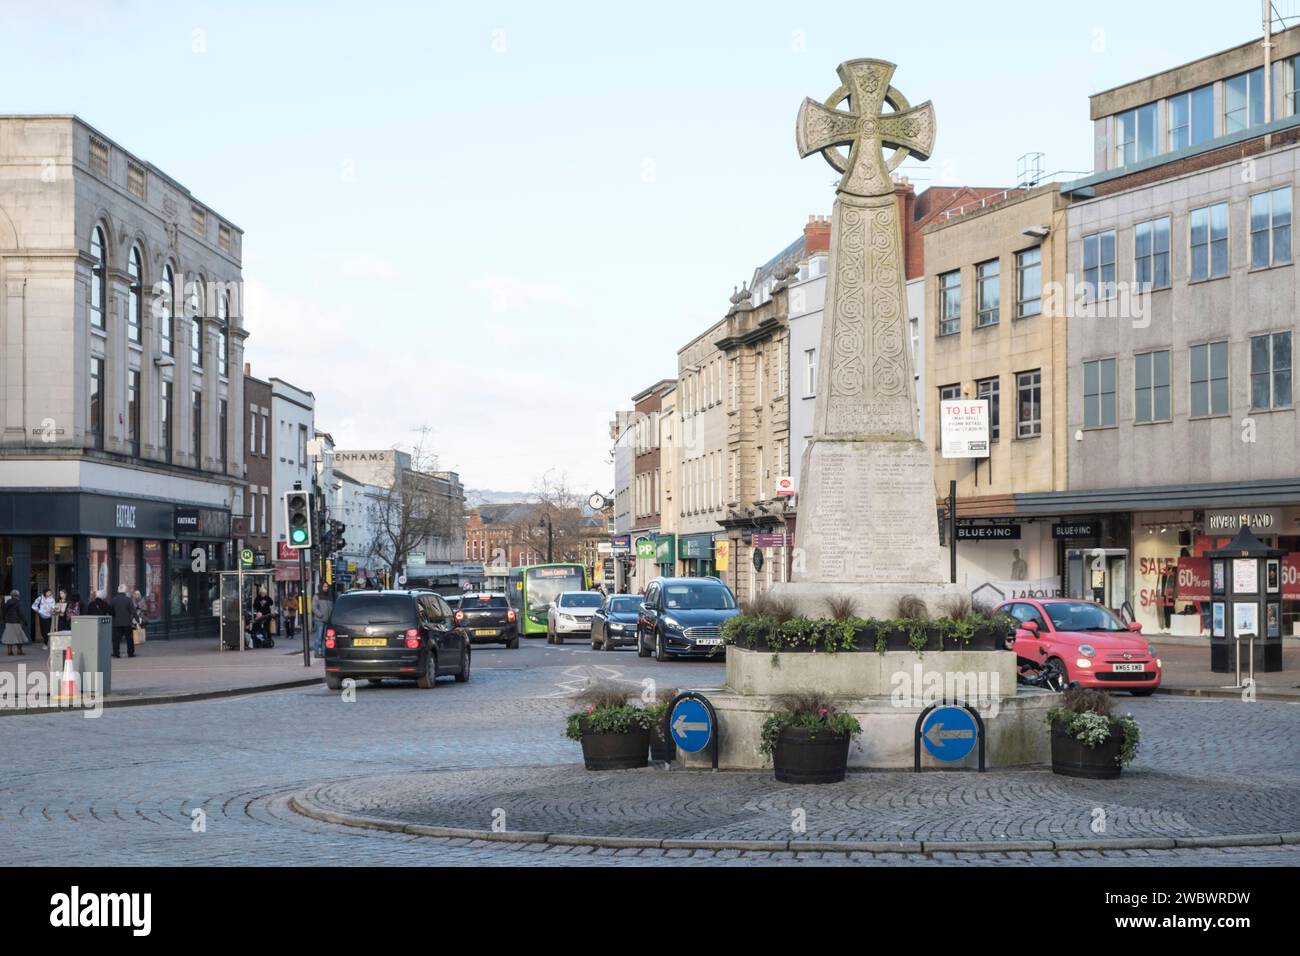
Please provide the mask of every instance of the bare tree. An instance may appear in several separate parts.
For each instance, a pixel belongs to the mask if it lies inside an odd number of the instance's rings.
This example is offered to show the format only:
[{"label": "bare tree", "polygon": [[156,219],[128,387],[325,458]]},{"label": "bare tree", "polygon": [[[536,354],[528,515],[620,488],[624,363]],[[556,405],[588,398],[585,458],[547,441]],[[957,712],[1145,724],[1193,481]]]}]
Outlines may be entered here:
[{"label": "bare tree", "polygon": [[381,491],[369,509],[375,536],[372,548],[373,556],[388,571],[391,580],[405,568],[412,552],[429,549],[440,542],[449,543],[462,536],[465,521],[463,495],[458,484],[440,474],[438,458],[430,449],[430,429],[426,426],[420,429],[418,441],[408,449],[395,448],[393,473],[376,482]]},{"label": "bare tree", "polygon": [[535,481],[529,510],[511,524],[512,543],[543,556],[547,555],[548,523],[552,542],[552,560],[556,562],[584,561],[587,549],[585,540],[590,537],[590,521],[582,507],[582,497],[570,484],[567,474],[553,470],[545,473]]}]

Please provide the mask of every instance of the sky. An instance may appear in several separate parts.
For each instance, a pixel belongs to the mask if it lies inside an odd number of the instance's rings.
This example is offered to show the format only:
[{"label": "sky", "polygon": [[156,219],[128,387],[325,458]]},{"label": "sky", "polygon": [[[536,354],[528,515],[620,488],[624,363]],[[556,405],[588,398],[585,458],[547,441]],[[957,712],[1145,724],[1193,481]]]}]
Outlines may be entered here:
[{"label": "sky", "polygon": [[[802,98],[829,96],[841,60],[871,56],[899,64],[892,83],[914,104],[932,100],[939,130],[932,159],[902,166],[919,191],[930,185],[1014,186],[1020,155],[1043,151],[1047,170],[1091,170],[1089,95],[1258,37],[1258,0],[1096,0],[1086,5],[958,0],[898,4],[863,0],[615,3],[603,2],[146,2],[142,0],[0,0],[6,42],[0,61],[0,113],[75,113],[131,152],[155,164],[244,231],[246,358],[259,378],[280,377],[316,394],[316,422],[342,448],[409,446],[426,425],[443,468],[456,469],[467,487],[530,490],[545,472],[565,475],[578,493],[613,492],[609,419],[643,388],[676,374],[676,350],[724,315],[734,288],[799,235],[809,215],[832,210],[834,172],[818,157],[798,159],[793,124]],[[1281,14],[1300,13],[1300,2],[1281,0]]]}]

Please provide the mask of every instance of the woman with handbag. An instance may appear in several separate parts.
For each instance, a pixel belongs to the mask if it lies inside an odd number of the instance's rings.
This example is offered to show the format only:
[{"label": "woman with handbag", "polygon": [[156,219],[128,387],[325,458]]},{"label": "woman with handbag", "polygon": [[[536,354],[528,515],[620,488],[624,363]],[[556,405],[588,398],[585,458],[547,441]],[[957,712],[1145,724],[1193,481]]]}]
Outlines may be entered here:
[{"label": "woman with handbag", "polygon": [[15,656],[15,650],[18,656],[24,655],[23,646],[29,641],[23,625],[21,610],[19,602],[20,598],[19,591],[13,590],[3,604],[3,635],[0,640],[6,647],[8,656]]}]

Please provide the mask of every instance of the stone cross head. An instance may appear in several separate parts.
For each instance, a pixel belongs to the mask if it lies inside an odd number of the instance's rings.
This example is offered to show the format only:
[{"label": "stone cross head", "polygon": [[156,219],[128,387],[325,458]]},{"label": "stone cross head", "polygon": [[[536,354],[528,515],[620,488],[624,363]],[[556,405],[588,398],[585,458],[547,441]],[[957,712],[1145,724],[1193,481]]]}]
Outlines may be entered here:
[{"label": "stone cross head", "polygon": [[[796,129],[797,145],[801,158],[821,151],[830,165],[842,174],[838,192],[859,196],[891,195],[894,188],[890,174],[909,154],[924,160],[930,157],[935,137],[935,115],[930,101],[913,108],[889,82],[897,66],[882,60],[858,59],[844,62],[837,69],[842,83],[823,104],[807,98],[800,107]],[[895,150],[887,160],[881,152],[886,147]],[[892,112],[881,112],[886,103],[892,107]],[[837,108],[847,99],[847,111]],[[849,147],[847,157],[838,147]]]}]

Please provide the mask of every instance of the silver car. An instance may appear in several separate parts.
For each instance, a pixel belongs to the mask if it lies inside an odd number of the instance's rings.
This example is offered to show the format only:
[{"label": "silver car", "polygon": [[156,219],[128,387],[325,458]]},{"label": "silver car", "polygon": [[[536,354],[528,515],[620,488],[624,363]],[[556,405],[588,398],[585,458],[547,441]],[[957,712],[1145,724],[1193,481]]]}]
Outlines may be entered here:
[{"label": "silver car", "polygon": [[599,592],[587,591],[569,591],[560,593],[554,602],[549,605],[547,615],[547,642],[553,644],[563,644],[566,635],[580,635],[589,640],[593,616],[602,604],[603,597]]}]

